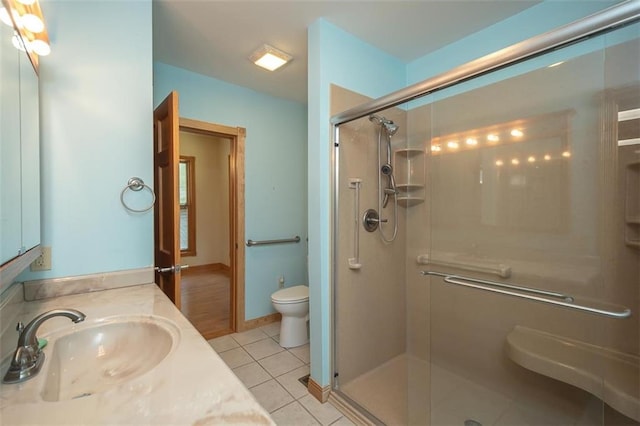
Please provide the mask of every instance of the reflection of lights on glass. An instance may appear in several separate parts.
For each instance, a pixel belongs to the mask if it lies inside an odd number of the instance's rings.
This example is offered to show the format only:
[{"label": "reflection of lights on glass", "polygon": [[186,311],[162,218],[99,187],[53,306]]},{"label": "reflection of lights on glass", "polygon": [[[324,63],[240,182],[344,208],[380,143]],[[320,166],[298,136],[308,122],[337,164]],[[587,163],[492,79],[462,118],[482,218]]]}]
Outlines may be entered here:
[{"label": "reflection of lights on glass", "polygon": [[495,162],[496,166],[502,166],[504,164],[502,160],[498,160]]},{"label": "reflection of lights on glass", "polygon": [[12,37],[12,43],[15,48],[21,51],[27,51],[27,47],[26,47],[22,38],[15,32],[14,31],[14,35]]},{"label": "reflection of lights on glass", "polygon": [[451,149],[457,149],[459,146],[458,142],[454,141],[451,141],[447,142],[447,147]]},{"label": "reflection of lights on glass", "polygon": [[530,163],[534,163],[536,160],[537,159],[533,156],[529,156],[527,159],[528,162]]},{"label": "reflection of lights on glass", "polygon": [[98,352],[97,357],[102,357],[106,355],[106,351],[104,345],[99,345],[98,348]]},{"label": "reflection of lights on glass", "polygon": [[551,158],[552,157],[548,154],[545,154],[544,156],[544,160],[549,161]]},{"label": "reflection of lights on glass", "polygon": [[[9,14],[9,12],[6,8],[2,7],[0,9],[0,21],[11,27],[13,27],[13,23]],[[13,20],[15,21],[18,28],[22,28],[22,24],[21,22],[19,13],[14,9],[11,9],[11,15],[13,16]]]},{"label": "reflection of lights on glass", "polygon": [[548,66],[550,68],[552,68],[560,65],[564,63],[564,61],[559,61],[561,62],[557,62]]},{"label": "reflection of lights on glass", "polygon": [[520,162],[519,161],[517,158],[515,158],[511,160],[511,164],[514,165],[519,165]]},{"label": "reflection of lights on glass", "polygon": [[499,136],[495,134],[491,134],[487,135],[487,140],[490,142],[498,142],[499,140]]},{"label": "reflection of lights on glass", "polygon": [[566,158],[569,158],[571,155],[569,151],[566,151],[562,153],[562,156]]},{"label": "reflection of lights on glass", "polygon": [[434,152],[440,152],[441,150],[441,149],[440,145],[432,145],[431,147],[431,151]]},{"label": "reflection of lights on glass", "polygon": [[477,139],[473,138],[469,138],[467,139],[466,140],[466,144],[470,146],[474,146],[478,144],[478,143]]},{"label": "reflection of lights on glass", "polygon": [[519,129],[512,129],[510,133],[512,137],[521,137],[523,136],[523,132]]}]

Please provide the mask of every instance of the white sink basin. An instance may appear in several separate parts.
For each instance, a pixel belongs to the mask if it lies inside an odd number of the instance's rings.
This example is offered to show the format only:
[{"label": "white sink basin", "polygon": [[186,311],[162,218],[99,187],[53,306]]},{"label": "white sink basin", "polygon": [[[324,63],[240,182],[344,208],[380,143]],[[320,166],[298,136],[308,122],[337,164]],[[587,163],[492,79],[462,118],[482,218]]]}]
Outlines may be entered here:
[{"label": "white sink basin", "polygon": [[148,372],[159,364],[167,357],[178,342],[179,330],[172,322],[155,317],[115,317],[83,328],[54,340],[52,349],[45,361],[46,380],[42,392],[42,398],[46,401],[58,401],[74,399],[88,396],[115,388]]}]

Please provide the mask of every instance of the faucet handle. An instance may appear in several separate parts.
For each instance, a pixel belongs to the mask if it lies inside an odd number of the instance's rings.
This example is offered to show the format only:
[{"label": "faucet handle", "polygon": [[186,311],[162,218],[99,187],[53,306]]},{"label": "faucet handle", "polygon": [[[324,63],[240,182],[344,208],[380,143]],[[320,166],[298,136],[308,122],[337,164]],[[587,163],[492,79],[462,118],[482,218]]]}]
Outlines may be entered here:
[{"label": "faucet handle", "polygon": [[16,327],[16,331],[18,331],[18,333],[22,333],[24,329],[24,325],[21,321],[17,323]]}]

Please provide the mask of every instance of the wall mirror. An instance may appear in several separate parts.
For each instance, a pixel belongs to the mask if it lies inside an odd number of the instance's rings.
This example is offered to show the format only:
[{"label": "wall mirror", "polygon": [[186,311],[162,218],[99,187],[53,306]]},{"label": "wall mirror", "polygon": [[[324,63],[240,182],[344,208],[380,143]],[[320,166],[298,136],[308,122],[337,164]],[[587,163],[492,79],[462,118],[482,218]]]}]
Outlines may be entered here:
[{"label": "wall mirror", "polygon": [[[1,116],[0,133],[0,265],[2,265],[1,286],[0,290],[10,283],[38,254],[22,257],[40,244],[40,167],[39,82],[33,60],[34,56],[21,49],[25,47],[25,43],[14,27],[4,23],[0,23],[0,112]],[[9,267],[9,262],[17,258],[21,259],[20,267]],[[1,8],[12,11],[10,3],[3,0]]]}]

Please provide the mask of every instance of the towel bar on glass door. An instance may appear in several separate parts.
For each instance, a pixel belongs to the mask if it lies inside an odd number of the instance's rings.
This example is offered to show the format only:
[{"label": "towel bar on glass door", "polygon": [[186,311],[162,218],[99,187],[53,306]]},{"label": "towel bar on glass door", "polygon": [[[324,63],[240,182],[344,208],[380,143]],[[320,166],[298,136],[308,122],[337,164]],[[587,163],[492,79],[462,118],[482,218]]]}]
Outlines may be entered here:
[{"label": "towel bar on glass door", "polygon": [[261,245],[279,244],[288,243],[297,243],[301,240],[299,236],[295,236],[297,237],[287,239],[265,240],[256,241],[252,240],[251,239],[247,240],[246,245],[250,247],[252,246]]},{"label": "towel bar on glass door", "polygon": [[573,296],[534,288],[496,282],[457,275],[453,275],[430,271],[421,271],[421,275],[432,275],[441,277],[447,283],[477,289],[501,294],[525,299],[559,306],[608,317],[613,318],[628,318],[631,314],[631,309],[621,306],[617,306],[620,310],[607,310],[575,303]]}]

